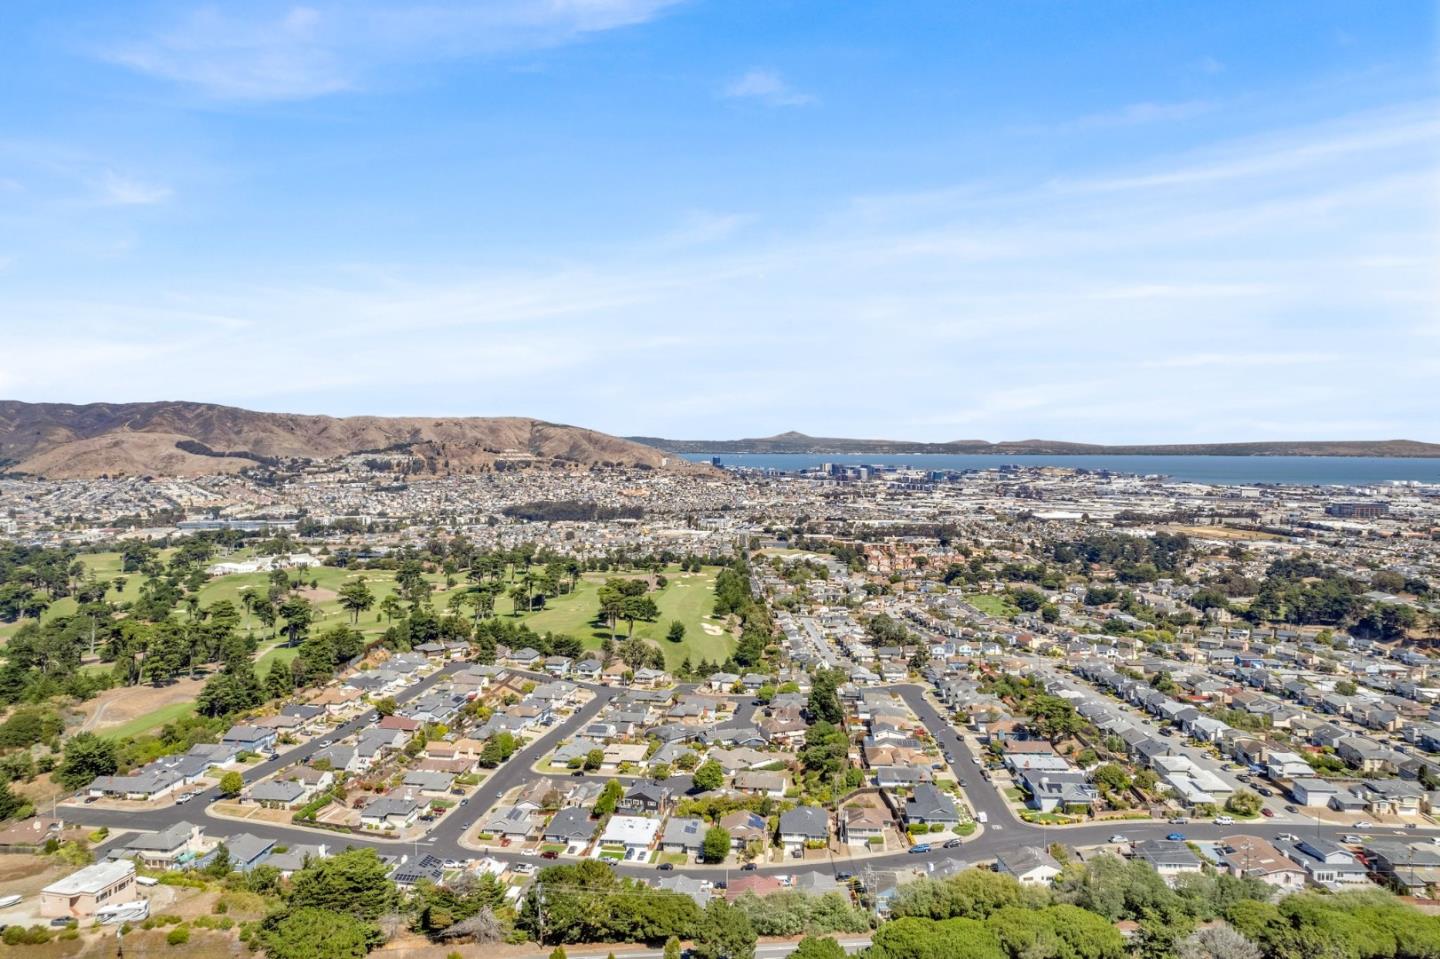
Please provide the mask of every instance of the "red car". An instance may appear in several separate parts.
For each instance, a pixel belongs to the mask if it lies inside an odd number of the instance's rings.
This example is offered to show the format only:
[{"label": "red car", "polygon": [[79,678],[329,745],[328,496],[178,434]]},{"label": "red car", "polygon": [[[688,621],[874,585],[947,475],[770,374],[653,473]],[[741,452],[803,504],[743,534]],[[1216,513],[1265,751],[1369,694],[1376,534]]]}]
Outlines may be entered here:
[{"label": "red car", "polygon": [[1266,807],[1262,807],[1261,812],[1262,815],[1267,818],[1273,818],[1275,814],[1270,808]]}]

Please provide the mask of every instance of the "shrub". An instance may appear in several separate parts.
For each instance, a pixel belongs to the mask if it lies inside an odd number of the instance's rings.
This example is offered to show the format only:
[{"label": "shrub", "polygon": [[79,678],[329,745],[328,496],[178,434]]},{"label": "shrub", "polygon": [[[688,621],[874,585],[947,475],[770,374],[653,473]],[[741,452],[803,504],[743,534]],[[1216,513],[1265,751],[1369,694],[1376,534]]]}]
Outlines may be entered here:
[{"label": "shrub", "polygon": [[173,946],[182,945],[188,942],[190,937],[189,928],[184,925],[178,925],[167,934],[166,941],[168,945]]}]

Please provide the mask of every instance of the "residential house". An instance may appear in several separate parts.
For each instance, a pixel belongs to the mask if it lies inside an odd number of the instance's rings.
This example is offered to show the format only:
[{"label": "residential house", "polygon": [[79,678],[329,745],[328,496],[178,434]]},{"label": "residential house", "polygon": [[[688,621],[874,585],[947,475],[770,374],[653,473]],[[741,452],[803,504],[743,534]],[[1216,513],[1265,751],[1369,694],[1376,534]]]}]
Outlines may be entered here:
[{"label": "residential house", "polygon": [[183,865],[201,851],[202,835],[200,827],[185,821],[180,821],[162,830],[137,834],[126,839],[108,851],[107,858],[133,860],[148,868],[170,870]]},{"label": "residential house", "polygon": [[996,871],[1013,877],[1023,885],[1049,885],[1061,871],[1059,863],[1043,848],[1028,846],[1012,852],[1006,852],[996,858]]},{"label": "residential house", "polygon": [[1184,841],[1151,839],[1135,842],[1132,853],[1134,858],[1144,862],[1156,871],[1167,883],[1172,884],[1178,876],[1189,873],[1201,873],[1202,865],[1200,860]]},{"label": "residential house", "polygon": [[765,818],[757,813],[747,810],[736,810],[720,818],[719,825],[730,834],[732,847],[738,850],[744,849],[751,842],[767,843],[769,836],[768,824]]},{"label": "residential house", "polygon": [[659,819],[632,815],[614,815],[608,822],[592,855],[599,857],[607,846],[624,848],[626,861],[644,860],[655,841],[661,824]]},{"label": "residential house", "polygon": [[904,804],[903,814],[907,824],[938,824],[953,828],[962,821],[955,803],[935,786],[930,784],[923,784],[916,787]]},{"label": "residential house", "polygon": [[829,837],[829,825],[828,816],[823,808],[812,806],[798,806],[781,814],[779,826],[780,841],[787,854],[799,856],[808,843],[825,843]]},{"label": "residential house", "polygon": [[596,831],[597,823],[591,818],[589,809],[577,806],[571,806],[558,811],[544,829],[542,836],[545,842],[565,845],[569,855],[578,855],[588,846]]},{"label": "residential house", "polygon": [[136,870],[133,862],[110,860],[89,865],[41,889],[40,915],[43,919],[91,919],[101,907],[131,902],[141,898],[136,885]]},{"label": "residential house", "polygon": [[699,856],[707,827],[705,821],[697,817],[683,817],[675,816],[670,818],[666,824],[660,840],[661,851],[686,853]]},{"label": "residential house", "polygon": [[661,815],[668,810],[673,793],[671,789],[658,782],[646,781],[636,783],[629,788],[617,804],[618,810],[631,815]]},{"label": "residential house", "polygon": [[417,821],[424,805],[417,799],[407,794],[391,794],[374,798],[361,810],[360,821],[364,828],[389,831],[409,828]]},{"label": "residential house", "polygon": [[1237,835],[1223,838],[1219,844],[1223,854],[1221,866],[1232,875],[1257,879],[1270,885],[1286,890],[1302,888],[1305,884],[1307,872],[1290,859],[1280,850],[1263,838],[1246,835]]},{"label": "residential house", "polygon": [[1285,844],[1280,847],[1289,858],[1305,870],[1310,881],[1314,884],[1333,889],[1363,885],[1368,882],[1366,869],[1348,849],[1331,840],[1320,837],[1316,837]]}]

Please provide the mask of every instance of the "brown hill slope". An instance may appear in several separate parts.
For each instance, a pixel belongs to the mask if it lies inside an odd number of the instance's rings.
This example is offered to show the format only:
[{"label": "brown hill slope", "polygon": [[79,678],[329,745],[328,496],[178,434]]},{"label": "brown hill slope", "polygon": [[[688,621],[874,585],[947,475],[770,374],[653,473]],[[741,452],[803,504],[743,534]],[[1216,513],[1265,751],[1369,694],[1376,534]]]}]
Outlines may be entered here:
[{"label": "brown hill slope", "polygon": [[0,466],[13,471],[55,478],[81,478],[109,475],[195,475],[234,471],[271,460],[296,459],[323,460],[361,452],[404,450],[429,461],[440,473],[469,473],[491,469],[499,458],[528,457],[542,465],[587,467],[601,465],[689,469],[691,465],[654,448],[590,430],[525,418],[332,417],[258,412],[210,404],[183,402],[68,405],[0,401]]}]

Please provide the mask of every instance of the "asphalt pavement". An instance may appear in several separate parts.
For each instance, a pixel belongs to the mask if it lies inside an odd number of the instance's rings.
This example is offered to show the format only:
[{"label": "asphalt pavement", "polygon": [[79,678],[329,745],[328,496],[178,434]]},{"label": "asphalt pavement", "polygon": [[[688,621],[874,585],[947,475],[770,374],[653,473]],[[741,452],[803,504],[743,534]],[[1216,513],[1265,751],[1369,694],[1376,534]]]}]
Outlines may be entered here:
[{"label": "asphalt pavement", "polygon": [[[1208,822],[1192,822],[1180,827],[1163,823],[1122,821],[1080,826],[1037,826],[1019,821],[996,785],[981,778],[981,758],[915,684],[885,687],[897,692],[945,752],[952,754],[956,774],[967,782],[965,793],[973,810],[989,819],[977,834],[955,849],[933,848],[928,852],[759,865],[758,872],[774,874],[857,873],[865,869],[933,868],[935,863],[956,860],[971,864],[991,861],[1026,846],[1045,846],[1057,840],[1073,847],[1103,843],[1118,832],[1133,840],[1161,838],[1178,831],[1191,840],[1215,840],[1227,835],[1248,834],[1273,839],[1280,831],[1338,839],[1357,830],[1353,827],[1261,820],[1218,826]],[[159,830],[180,821],[202,822],[211,834],[247,833],[281,842],[313,842],[338,850],[348,847],[373,848],[386,854],[465,860],[477,855],[459,845],[460,836],[506,792],[536,777],[531,765],[593,718],[622,691],[611,687],[580,683],[594,695],[593,700],[537,737],[487,777],[469,800],[440,819],[424,836],[412,842],[368,838],[361,835],[207,816],[208,805],[219,795],[216,788],[205,789],[191,803],[131,811],[105,810],[79,804],[63,806],[67,818],[89,825],[140,831]],[[319,738],[243,771],[248,784],[309,756],[320,749]],[[399,704],[414,699],[470,662],[453,662],[395,697]],[[337,741],[375,722],[372,713],[351,720],[325,738]],[[717,869],[679,866],[665,874],[716,878]],[[654,866],[615,866],[617,873],[654,879]],[[484,854],[508,862],[535,861],[511,850],[493,850]],[[756,707],[747,697],[738,704],[735,723],[748,722]],[[1376,826],[1363,833],[1414,837],[1414,831]]]}]

